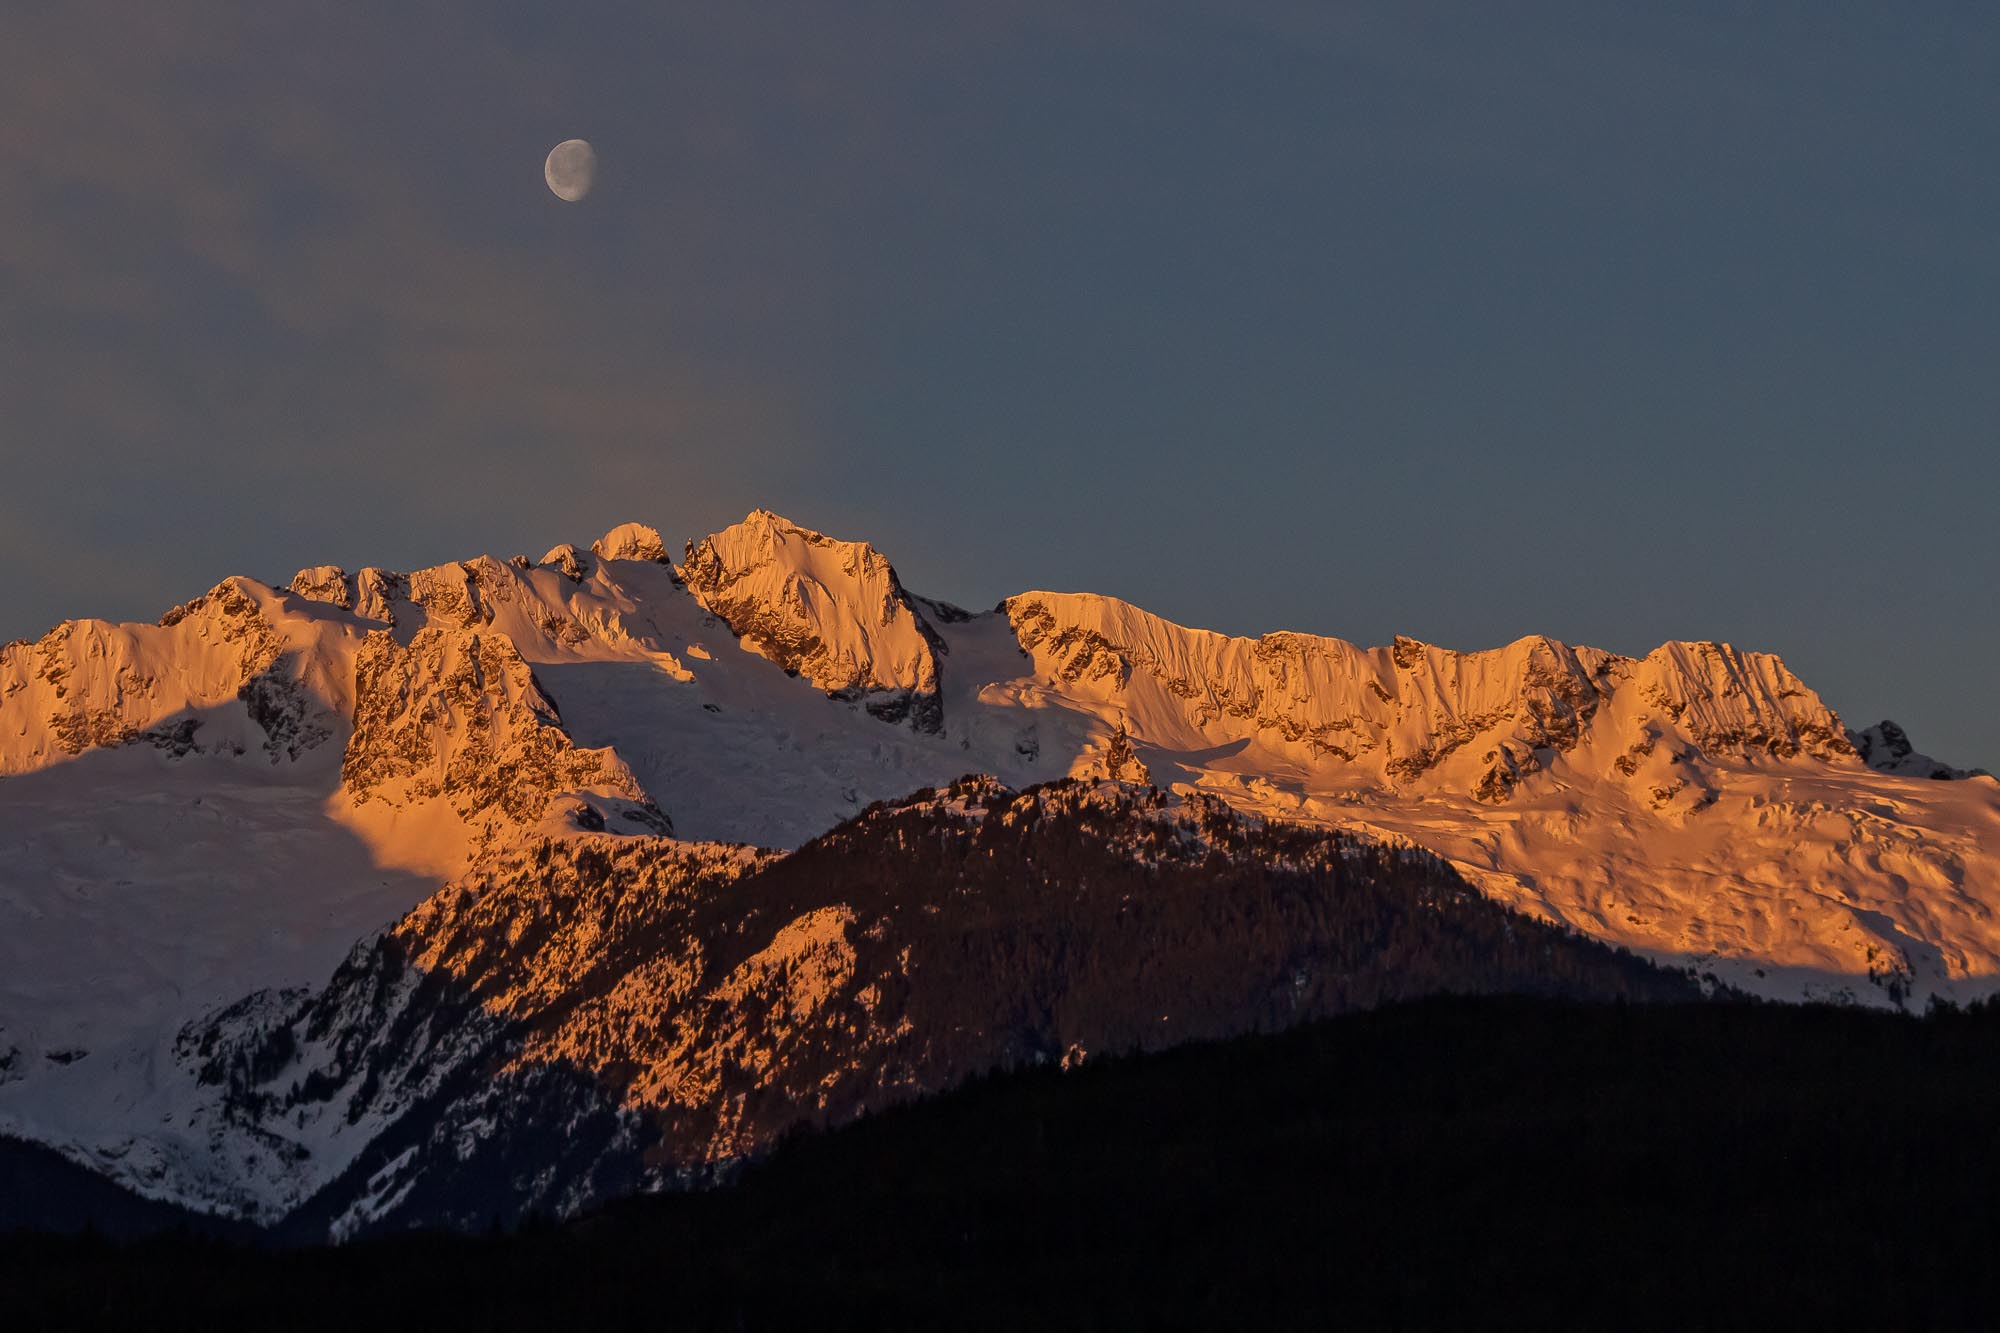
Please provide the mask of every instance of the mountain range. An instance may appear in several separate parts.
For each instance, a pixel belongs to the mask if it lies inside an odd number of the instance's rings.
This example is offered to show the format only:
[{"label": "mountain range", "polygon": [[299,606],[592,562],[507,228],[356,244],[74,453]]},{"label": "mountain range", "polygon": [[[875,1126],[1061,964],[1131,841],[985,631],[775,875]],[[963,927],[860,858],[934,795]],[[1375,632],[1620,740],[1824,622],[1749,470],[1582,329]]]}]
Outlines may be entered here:
[{"label": "mountain range", "polygon": [[1380,648],[1285,631],[1247,639],[1182,627],[1108,596],[1029,590],[976,612],[910,592],[882,553],[761,511],[672,555],[656,530],[628,523],[589,546],[410,570],[307,568],[283,586],[235,576],[146,626],[71,620],[0,659],[0,1132],[39,1142],[141,1194],[323,1236],[582,1208],[621,1192],[711,1180],[800,1124],[836,1123],[984,1071],[1255,1031],[1434,990],[1690,1000],[1715,992],[1908,1008],[1991,993],[2000,968],[2000,783],[1923,755],[1893,722],[1852,730],[1776,657],[1719,643],[1668,643],[1639,659],[1537,637],[1463,653],[1401,637]]}]

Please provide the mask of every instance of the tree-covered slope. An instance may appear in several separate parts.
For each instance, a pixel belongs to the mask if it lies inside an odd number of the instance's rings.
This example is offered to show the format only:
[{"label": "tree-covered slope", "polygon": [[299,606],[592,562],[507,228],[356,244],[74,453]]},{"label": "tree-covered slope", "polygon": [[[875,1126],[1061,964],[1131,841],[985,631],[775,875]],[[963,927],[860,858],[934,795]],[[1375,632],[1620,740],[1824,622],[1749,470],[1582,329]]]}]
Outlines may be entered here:
[{"label": "tree-covered slope", "polygon": [[1326,1326],[1399,1327],[1973,1327],[1990,1316],[1989,1258],[2000,1237],[2000,1149],[1991,1116],[2000,1099],[2000,1016],[1990,1011],[1919,1019],[1850,1010],[1733,1003],[1655,1006],[1458,997],[1419,1001],[1270,1034],[992,1078],[828,1132],[799,1136],[725,1188],[631,1201],[572,1223],[486,1238],[414,1237],[275,1254],[171,1239],[133,1246],[26,1238],[0,1245],[0,1286],[35,1327],[523,1328],[1069,1328]]},{"label": "tree-covered slope", "polygon": [[1173,798],[1150,788],[1068,781],[1020,792],[978,777],[870,810],[789,856],[634,836],[554,839],[482,866],[364,945],[318,993],[256,996],[183,1033],[179,1051],[210,1097],[194,1120],[212,1132],[215,1157],[250,1163],[246,1189],[298,1234],[348,1237],[388,1229],[567,1213],[621,1193],[710,1181],[802,1125],[835,1125],[996,1068],[1085,1064],[1101,1056],[1262,1031],[1420,995],[1509,993],[1658,1002],[1699,998],[1698,982],[1493,904],[1428,853],[1362,838],[1242,817],[1217,800]]}]

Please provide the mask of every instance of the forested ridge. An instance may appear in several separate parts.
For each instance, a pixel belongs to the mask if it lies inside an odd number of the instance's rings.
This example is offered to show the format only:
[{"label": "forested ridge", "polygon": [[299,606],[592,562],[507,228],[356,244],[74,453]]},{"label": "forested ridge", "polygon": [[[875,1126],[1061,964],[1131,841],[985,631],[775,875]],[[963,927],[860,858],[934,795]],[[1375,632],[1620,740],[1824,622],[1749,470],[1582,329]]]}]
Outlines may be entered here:
[{"label": "forested ridge", "polygon": [[183,1048],[222,1100],[223,1115],[273,1147],[279,1170],[310,1170],[346,1126],[370,1119],[385,1126],[339,1173],[299,1197],[282,1222],[290,1234],[339,1236],[570,1213],[634,1190],[715,1182],[798,1126],[833,1126],[994,1069],[1060,1064],[1260,1031],[1428,994],[1528,994],[1599,1000],[1696,1001],[1705,994],[1697,980],[1508,909],[1482,896],[1433,854],[1371,838],[1248,818],[1213,800],[1129,784],[1065,781],[1018,791],[972,776],[868,809],[790,855],[637,836],[548,839],[483,865],[353,955],[318,994],[255,997],[184,1036]]},{"label": "forested ridge", "polygon": [[1922,1019],[1844,1009],[1727,1003],[1667,1006],[1449,996],[1262,1035],[988,1078],[834,1131],[800,1134],[726,1188],[628,1201],[568,1224],[479,1237],[407,1236],[330,1249],[273,1252],[171,1236],[140,1243],[19,1237],[0,1247],[8,1304],[36,1327],[534,1328],[567,1327],[754,1328],[809,1321],[814,1328],[1226,1327],[1305,1317],[1383,1327],[1977,1326],[1990,1315],[1989,1258],[2000,1235],[2000,1014],[1989,1008]]}]

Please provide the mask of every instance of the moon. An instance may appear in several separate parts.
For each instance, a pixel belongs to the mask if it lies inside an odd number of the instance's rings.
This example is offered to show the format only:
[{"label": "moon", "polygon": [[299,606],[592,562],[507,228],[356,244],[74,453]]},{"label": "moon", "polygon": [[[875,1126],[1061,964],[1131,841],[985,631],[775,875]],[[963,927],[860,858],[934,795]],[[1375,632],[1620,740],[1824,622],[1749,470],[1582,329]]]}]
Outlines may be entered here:
[{"label": "moon", "polygon": [[545,163],[545,179],[550,190],[558,197],[568,202],[579,202],[591,192],[596,170],[596,155],[591,143],[582,139],[570,139],[558,144],[549,153]]}]

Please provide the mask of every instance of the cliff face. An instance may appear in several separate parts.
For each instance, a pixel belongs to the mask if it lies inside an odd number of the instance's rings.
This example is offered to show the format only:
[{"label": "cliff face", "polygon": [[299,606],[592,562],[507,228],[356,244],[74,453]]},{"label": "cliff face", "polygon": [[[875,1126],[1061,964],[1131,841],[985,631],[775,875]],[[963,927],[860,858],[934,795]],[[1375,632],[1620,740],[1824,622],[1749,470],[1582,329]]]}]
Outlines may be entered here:
[{"label": "cliff face", "polygon": [[559,716],[513,643],[501,633],[429,626],[402,646],[386,631],[370,632],[356,658],[354,722],[342,765],[343,790],[356,807],[375,802],[397,805],[443,800],[475,834],[476,845],[489,847],[508,827],[533,828],[550,813],[552,804],[566,798],[568,816],[583,828],[604,829],[607,817],[643,832],[668,832],[671,826],[614,752],[578,748],[562,728]]}]

